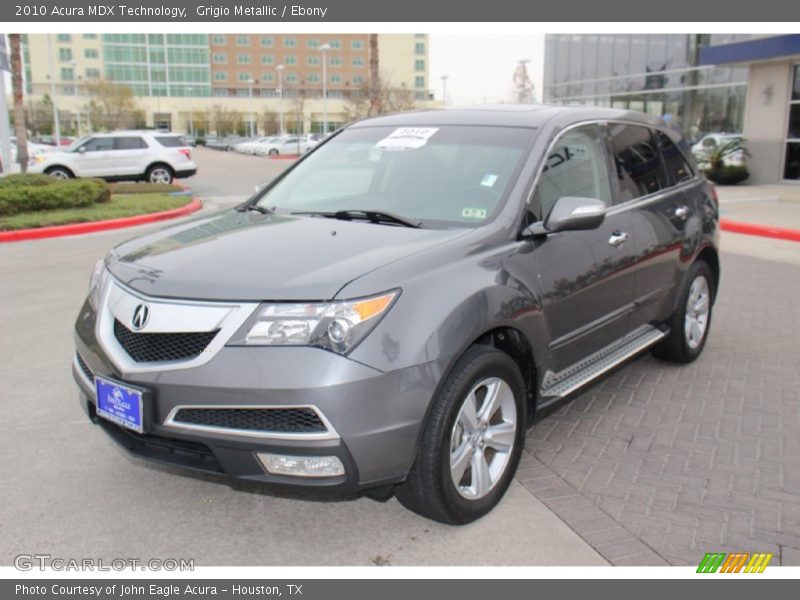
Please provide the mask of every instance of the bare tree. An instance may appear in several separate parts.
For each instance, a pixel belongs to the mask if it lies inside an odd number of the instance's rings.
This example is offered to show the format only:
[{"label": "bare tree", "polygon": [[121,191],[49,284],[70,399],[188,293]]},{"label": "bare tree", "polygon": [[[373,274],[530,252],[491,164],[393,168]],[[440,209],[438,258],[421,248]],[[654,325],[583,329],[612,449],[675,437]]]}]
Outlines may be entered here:
[{"label": "bare tree", "polygon": [[519,60],[513,76],[513,102],[521,104],[533,103],[535,101],[534,92],[534,85],[530,78],[527,67],[528,59]]},{"label": "bare tree", "polygon": [[23,173],[27,171],[28,159],[27,135],[23,91],[23,85],[21,51],[21,43],[20,34],[10,34],[12,84],[13,96],[15,129],[17,150],[17,160]]},{"label": "bare tree", "polygon": [[369,34],[369,104],[368,115],[375,115],[380,113],[381,83],[379,64],[379,57],[378,34]]},{"label": "bare tree", "polygon": [[262,114],[260,118],[261,125],[263,130],[266,135],[271,135],[278,131],[279,127],[279,118],[278,113],[274,110],[267,109]]},{"label": "bare tree", "polygon": [[142,119],[142,114],[134,97],[133,91],[130,86],[105,80],[100,80],[85,84],[90,99],[88,109],[92,121],[97,127],[111,130],[138,126]]},{"label": "bare tree", "polygon": [[389,85],[388,80],[379,76],[376,80],[372,80],[358,88],[351,91],[347,96],[344,104],[343,111],[346,120],[350,121],[369,116],[387,113],[414,110],[416,106],[414,92],[404,87],[394,88]]}]

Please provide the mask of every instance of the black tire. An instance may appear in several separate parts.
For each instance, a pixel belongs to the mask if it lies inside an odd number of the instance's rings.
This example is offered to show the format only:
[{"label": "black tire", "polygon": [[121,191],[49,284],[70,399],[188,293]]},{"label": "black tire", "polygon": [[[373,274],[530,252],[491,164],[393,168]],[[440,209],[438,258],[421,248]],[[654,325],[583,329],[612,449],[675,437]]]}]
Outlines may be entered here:
[{"label": "black tire", "polygon": [[148,168],[145,174],[145,178],[148,183],[157,183],[172,184],[174,177],[174,172],[168,165],[162,164],[155,164],[148,167]]},{"label": "black tire", "polygon": [[268,155],[273,157],[279,155],[279,151],[277,149],[273,148],[268,151]]},{"label": "black tire", "polygon": [[[473,346],[459,359],[435,398],[419,442],[416,460],[404,482],[395,488],[396,497],[405,507],[421,515],[446,524],[465,524],[484,516],[500,501],[510,484],[520,459],[524,441],[526,417],[525,387],[522,376],[515,362],[505,353],[488,346]],[[464,401],[475,386],[488,377],[497,377],[507,383],[513,393],[516,410],[516,429],[513,444],[504,470],[486,495],[476,499],[465,498],[457,489],[450,471],[450,444],[456,421]]]},{"label": "black tire", "polygon": [[74,174],[70,170],[65,167],[58,166],[54,166],[47,169],[44,173],[58,179],[70,179],[74,177]]},{"label": "black tire", "polygon": [[[711,324],[715,294],[713,273],[705,261],[699,260],[692,265],[687,273],[678,298],[678,307],[666,323],[670,331],[666,338],[654,347],[652,352],[655,357],[664,361],[684,364],[692,362],[701,354],[707,340]],[[687,303],[693,282],[700,277],[704,278],[710,295],[706,325],[699,344],[693,346],[688,340],[685,325],[688,307]]]}]

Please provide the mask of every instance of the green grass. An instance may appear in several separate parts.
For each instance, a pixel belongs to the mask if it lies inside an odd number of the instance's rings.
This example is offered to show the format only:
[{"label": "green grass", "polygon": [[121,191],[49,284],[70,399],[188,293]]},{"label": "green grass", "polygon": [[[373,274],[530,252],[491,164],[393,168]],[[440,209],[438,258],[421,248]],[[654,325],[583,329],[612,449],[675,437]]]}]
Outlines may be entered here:
[{"label": "green grass", "polygon": [[157,193],[117,194],[113,195],[110,202],[95,204],[91,206],[20,213],[0,218],[0,230],[13,230],[96,221],[119,218],[164,211],[180,207],[188,203],[191,199],[186,196],[172,196]]}]

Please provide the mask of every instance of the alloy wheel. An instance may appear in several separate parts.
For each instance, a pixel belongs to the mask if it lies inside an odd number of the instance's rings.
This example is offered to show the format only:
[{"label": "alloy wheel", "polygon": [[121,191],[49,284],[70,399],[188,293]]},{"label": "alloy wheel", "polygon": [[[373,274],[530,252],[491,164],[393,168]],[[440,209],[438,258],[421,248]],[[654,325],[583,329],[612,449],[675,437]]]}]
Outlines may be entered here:
[{"label": "alloy wheel", "polygon": [[698,348],[701,344],[705,335],[708,325],[710,310],[710,290],[708,282],[704,276],[698,275],[691,284],[687,300],[685,314],[684,333],[686,342],[690,349],[694,350]]}]

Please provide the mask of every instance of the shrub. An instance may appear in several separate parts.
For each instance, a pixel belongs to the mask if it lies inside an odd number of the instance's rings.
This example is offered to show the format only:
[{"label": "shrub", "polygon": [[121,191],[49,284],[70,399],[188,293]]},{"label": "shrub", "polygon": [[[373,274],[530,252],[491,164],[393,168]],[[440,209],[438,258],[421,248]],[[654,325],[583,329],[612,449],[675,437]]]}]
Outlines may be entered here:
[{"label": "shrub", "polygon": [[743,166],[725,166],[717,170],[710,170],[705,171],[705,174],[708,179],[717,184],[724,185],[734,185],[745,181],[749,176],[749,171],[747,167]]},{"label": "shrub", "polygon": [[89,179],[82,179],[60,180],[49,177],[49,184],[22,185],[8,185],[0,187],[0,216],[10,215],[25,212],[89,206],[96,203],[102,203],[110,201],[111,195],[108,185],[101,180]]},{"label": "shrub", "polygon": [[173,184],[153,183],[116,183],[110,185],[111,194],[125,194],[148,193],[170,193],[183,191],[182,187]]},{"label": "shrub", "polygon": [[35,186],[48,185],[53,183],[53,179],[51,176],[44,174],[40,174],[17,173],[0,177],[0,188],[20,186]]}]

